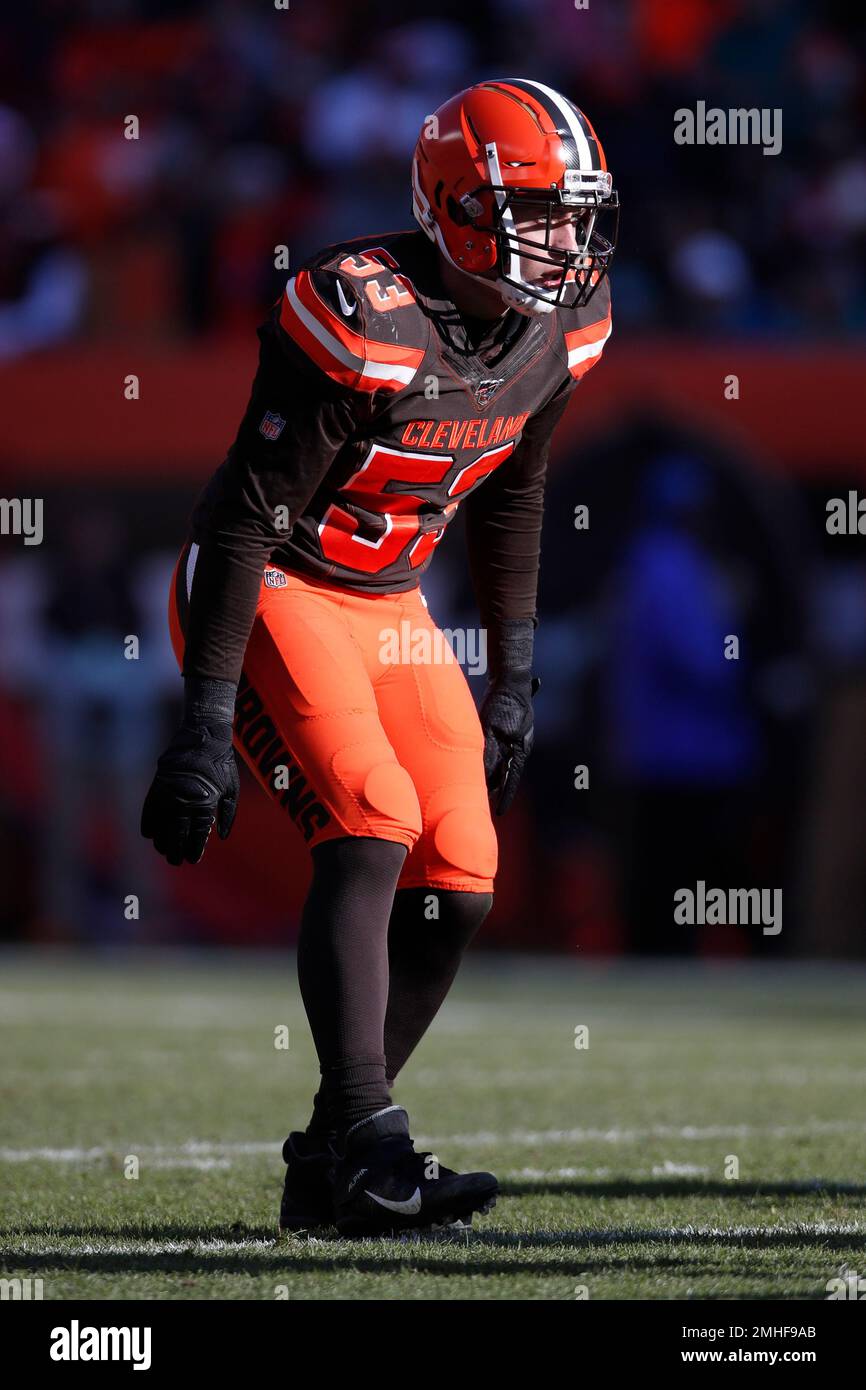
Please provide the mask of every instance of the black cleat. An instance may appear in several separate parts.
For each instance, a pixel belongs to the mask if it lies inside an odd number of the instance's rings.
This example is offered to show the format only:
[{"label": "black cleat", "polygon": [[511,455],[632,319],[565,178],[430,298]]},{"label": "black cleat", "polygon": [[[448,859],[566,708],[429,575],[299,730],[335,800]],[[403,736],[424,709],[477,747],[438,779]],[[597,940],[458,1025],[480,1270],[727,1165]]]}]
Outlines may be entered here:
[{"label": "black cleat", "polygon": [[460,1174],[439,1164],[432,1153],[417,1153],[409,1134],[408,1115],[402,1107],[392,1106],[359,1123],[348,1132],[344,1155],[336,1157],[333,1175],[333,1217],[341,1235],[360,1237],[428,1228],[454,1227],[471,1222],[472,1212],[487,1212],[494,1206],[499,1187],[496,1178],[487,1172]]},{"label": "black cleat", "polygon": [[333,1198],[331,1177],[335,1157],[331,1151],[309,1151],[309,1143],[304,1133],[292,1132],[284,1143],[282,1152],[287,1169],[280,1211],[279,1229],[281,1233],[305,1231],[333,1225]]}]

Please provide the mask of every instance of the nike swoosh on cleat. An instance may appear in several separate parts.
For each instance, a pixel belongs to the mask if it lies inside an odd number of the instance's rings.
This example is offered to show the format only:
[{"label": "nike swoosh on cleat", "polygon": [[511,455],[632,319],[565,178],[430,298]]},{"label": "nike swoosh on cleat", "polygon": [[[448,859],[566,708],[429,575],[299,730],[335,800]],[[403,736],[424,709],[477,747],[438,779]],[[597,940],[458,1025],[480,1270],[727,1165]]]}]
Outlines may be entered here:
[{"label": "nike swoosh on cleat", "polygon": [[421,1190],[418,1186],[410,1199],[402,1201],[393,1201],[379,1196],[365,1189],[365,1194],[383,1207],[396,1213],[404,1215],[414,1215],[420,1212],[422,1204]]},{"label": "nike swoosh on cleat", "polygon": [[344,315],[347,317],[351,316],[357,309],[357,304],[353,303],[350,305],[345,296],[342,285],[338,279],[337,284],[337,292]]}]

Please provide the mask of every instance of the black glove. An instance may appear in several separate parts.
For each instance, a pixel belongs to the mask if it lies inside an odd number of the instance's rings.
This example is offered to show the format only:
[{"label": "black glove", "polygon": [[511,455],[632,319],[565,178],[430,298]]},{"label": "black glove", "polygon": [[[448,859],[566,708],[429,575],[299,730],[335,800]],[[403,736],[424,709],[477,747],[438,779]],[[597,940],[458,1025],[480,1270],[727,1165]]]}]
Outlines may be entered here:
[{"label": "black glove", "polygon": [[221,839],[228,837],[236,813],[239,790],[238,770],[232,745],[232,724],[236,687],[227,682],[185,678],[185,708],[183,722],[158,762],[157,771],[142,810],[141,832],[172,865],[200,861],[214,823]]},{"label": "black glove", "polygon": [[497,815],[503,815],[513,802],[524,767],[534,744],[532,698],[540,687],[540,680],[531,676],[531,668],[535,619],[516,619],[503,621],[491,634],[491,680],[480,709],[480,718],[485,740],[484,751],[484,768],[491,801]]}]

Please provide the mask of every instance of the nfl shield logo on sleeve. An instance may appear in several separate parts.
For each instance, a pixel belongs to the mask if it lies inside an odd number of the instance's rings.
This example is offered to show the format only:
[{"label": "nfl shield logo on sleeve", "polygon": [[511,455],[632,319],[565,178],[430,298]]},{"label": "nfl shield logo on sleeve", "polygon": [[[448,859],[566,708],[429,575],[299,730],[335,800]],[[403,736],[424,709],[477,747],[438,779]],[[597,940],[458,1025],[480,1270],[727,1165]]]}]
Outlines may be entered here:
[{"label": "nfl shield logo on sleeve", "polygon": [[259,427],[260,433],[267,439],[273,441],[279,438],[286,424],[286,420],[278,414],[270,412],[266,412]]}]

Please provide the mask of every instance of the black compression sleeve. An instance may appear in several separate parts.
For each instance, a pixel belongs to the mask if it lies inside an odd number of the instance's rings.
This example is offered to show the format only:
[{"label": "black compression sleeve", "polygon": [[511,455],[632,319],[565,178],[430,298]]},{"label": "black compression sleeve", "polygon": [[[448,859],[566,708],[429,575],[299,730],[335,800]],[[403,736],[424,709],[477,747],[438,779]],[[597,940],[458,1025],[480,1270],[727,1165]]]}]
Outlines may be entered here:
[{"label": "black compression sleeve", "polygon": [[470,570],[483,626],[491,630],[504,620],[535,617],[545,478],[552,434],[569,401],[572,383],[568,381],[536,416],[529,420],[517,449],[466,502],[466,531]]},{"label": "black compression sleeve", "polygon": [[[256,608],[262,573],[276,544],[285,539],[354,427],[352,394],[333,385],[280,329],[276,312],[259,332],[261,343],[260,361],[247,409],[228,457],[201,494],[192,517],[192,536],[199,546],[191,593],[183,671],[185,675],[237,683]],[[261,430],[268,415],[271,437]]]}]

